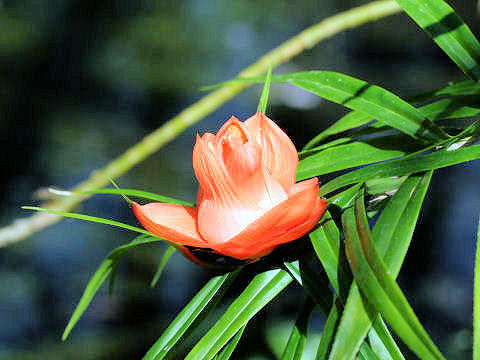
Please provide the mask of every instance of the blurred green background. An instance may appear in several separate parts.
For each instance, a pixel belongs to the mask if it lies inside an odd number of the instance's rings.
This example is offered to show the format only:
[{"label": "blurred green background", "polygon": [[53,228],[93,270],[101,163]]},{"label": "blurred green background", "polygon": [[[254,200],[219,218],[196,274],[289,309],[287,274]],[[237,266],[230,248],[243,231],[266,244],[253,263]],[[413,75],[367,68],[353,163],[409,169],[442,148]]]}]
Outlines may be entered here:
[{"label": "blurred green background", "polygon": [[[203,95],[199,87],[227,80],[256,59],[306,27],[340,11],[366,3],[362,0],[247,1],[191,0],[88,1],[64,0],[0,0],[0,87],[1,191],[0,227],[29,214],[19,206],[39,203],[34,194],[42,187],[53,185],[66,189],[78,183]],[[103,287],[65,344],[59,338],[91,275],[110,250],[134,238],[134,234],[100,225],[66,220],[23,241],[0,250],[0,359],[140,359],[170,321],[212,274],[175,254],[154,290],[148,286],[165,247],[154,244],[131,252],[121,263],[112,298]],[[475,236],[480,200],[478,181],[480,166],[477,162],[437,172],[399,282],[426,327],[450,360],[470,358],[472,287]],[[334,36],[274,71],[278,73],[317,69],[342,72],[384,87],[404,97],[440,87],[462,76],[459,70],[406,15],[397,15]],[[197,184],[190,163],[195,133],[215,132],[232,114],[244,120],[255,112],[262,86],[255,85],[202,121],[118,180],[119,186],[137,188],[194,202]],[[298,148],[346,112],[343,108],[286,85],[273,85],[268,113],[291,137]],[[236,356],[242,359],[272,359],[286,340],[300,303],[301,292],[293,286],[257,317],[253,327],[247,331]],[[137,224],[128,207],[120,197],[97,196],[83,203],[76,211]],[[448,1],[467,22],[475,34],[480,35],[479,15],[475,1]],[[312,319],[312,332],[319,334],[324,318],[317,316]],[[317,338],[309,345],[313,352]]]}]

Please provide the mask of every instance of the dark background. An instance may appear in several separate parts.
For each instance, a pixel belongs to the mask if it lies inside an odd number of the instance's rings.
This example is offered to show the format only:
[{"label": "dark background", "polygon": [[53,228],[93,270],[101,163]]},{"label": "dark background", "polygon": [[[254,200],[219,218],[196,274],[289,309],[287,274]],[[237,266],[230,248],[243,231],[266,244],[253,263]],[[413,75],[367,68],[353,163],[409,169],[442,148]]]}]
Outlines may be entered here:
[{"label": "dark background", "polygon": [[[19,207],[38,203],[33,194],[40,188],[53,185],[66,189],[78,183],[203,95],[199,87],[227,80],[256,59],[306,27],[340,11],[366,2],[341,0],[265,1],[166,0],[113,1],[38,0],[10,1],[0,1],[0,122],[1,156],[0,226],[9,224],[15,219],[30,214]],[[103,286],[65,344],[59,338],[88,281],[108,251],[134,238],[132,233],[82,221],[65,220],[23,241],[0,250],[0,359],[139,359],[183,306],[212,274],[175,254],[157,286],[150,290],[149,283],[164,249],[163,245],[146,246],[130,253],[122,262],[112,298]],[[475,240],[480,201],[478,185],[479,161],[436,172],[399,282],[422,321],[449,360],[471,358],[472,287]],[[396,15],[334,36],[274,71],[280,73],[316,69],[342,72],[384,87],[404,97],[441,87],[462,76],[458,69],[406,15]],[[190,164],[195,132],[216,131],[232,114],[244,120],[255,112],[262,86],[257,85],[241,94],[119,179],[119,186],[142,189],[194,202],[197,184]],[[292,138],[298,148],[346,112],[343,108],[287,85],[273,85],[268,113]],[[247,359],[268,359],[281,350],[297,312],[301,292],[293,287],[258,316],[253,330],[248,330],[238,357]],[[76,211],[136,224],[135,219],[121,197],[97,196],[83,203]],[[449,1],[478,36],[480,29],[475,1]],[[323,319],[315,316],[311,324],[317,341]]]}]

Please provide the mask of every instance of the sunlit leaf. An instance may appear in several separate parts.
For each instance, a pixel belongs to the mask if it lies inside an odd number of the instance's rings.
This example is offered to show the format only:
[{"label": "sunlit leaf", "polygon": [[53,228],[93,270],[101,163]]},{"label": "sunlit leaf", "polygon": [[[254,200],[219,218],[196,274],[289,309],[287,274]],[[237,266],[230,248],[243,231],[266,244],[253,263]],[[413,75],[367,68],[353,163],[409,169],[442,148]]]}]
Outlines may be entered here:
[{"label": "sunlit leaf", "polygon": [[345,211],[342,217],[346,238],[346,251],[355,279],[361,290],[368,300],[386,319],[403,341],[422,359],[443,359],[443,357],[431,340],[411,308],[402,292],[388,271],[387,266],[383,261],[374,246],[371,237],[364,207],[364,197],[358,197],[354,208],[350,208]]},{"label": "sunlit leaf", "polygon": [[221,349],[237,332],[244,325],[259,311],[279,294],[283,289],[289,285],[292,280],[289,274],[282,270],[270,270],[257,275],[229,307],[222,317],[216,323],[202,338],[192,349],[185,359],[188,360],[200,360],[213,358]]},{"label": "sunlit leaf", "polygon": [[374,120],[370,115],[357,111],[352,111],[333,123],[333,124],[316,136],[306,144],[302,150],[308,150],[314,147],[314,146],[330,136],[349,130],[359,127],[368,123]]},{"label": "sunlit leaf", "polygon": [[475,145],[450,151],[446,149],[432,153],[413,157],[406,159],[393,160],[388,162],[373,164],[368,166],[348,173],[340,176],[321,186],[319,193],[324,195],[342,187],[370,179],[381,178],[393,176],[401,176],[413,173],[451,166],[456,164],[473,160],[480,158],[480,145]]},{"label": "sunlit leaf", "polygon": [[480,45],[478,41],[464,22],[446,2],[442,0],[431,0],[427,1],[415,0],[395,0],[414,21],[426,32],[427,32],[446,54],[455,62],[462,71],[476,81],[480,80]]},{"label": "sunlit leaf", "polygon": [[181,343],[181,341],[189,335],[213,309],[222,298],[237,276],[240,270],[219,276],[213,277],[195,296],[182,310],[163,333],[143,358],[143,360],[159,360],[165,358],[171,352],[175,350],[176,345]]},{"label": "sunlit leaf", "polygon": [[358,355],[359,359],[370,360],[386,360],[380,358],[374,353],[370,347],[366,346],[365,342],[361,347]]},{"label": "sunlit leaf", "polygon": [[[397,192],[390,200],[378,219],[373,231],[377,249],[387,262],[391,274],[396,277],[399,271],[399,266],[403,261],[407,249],[410,243],[423,200],[427,191],[431,176],[431,172],[423,176],[411,176],[404,182]],[[387,329],[370,304],[362,299],[357,284],[354,282],[350,290],[332,351],[331,360],[352,360],[373,323],[374,330],[380,335],[385,346],[393,358],[400,360],[402,356],[394,342],[389,335]]]},{"label": "sunlit leaf", "polygon": [[379,315],[376,320],[376,324],[379,324],[369,330],[368,336],[369,342],[373,351],[377,354],[380,359],[385,360],[405,360],[396,343],[392,339],[391,334],[390,334],[386,325]]},{"label": "sunlit leaf", "polygon": [[237,346],[242,336],[244,331],[247,326],[247,324],[245,324],[237,333],[228,343],[222,350],[221,352],[216,355],[214,359],[217,360],[228,360],[233,353]]},{"label": "sunlit leaf", "polygon": [[354,167],[399,157],[407,153],[422,149],[420,144],[414,142],[404,136],[398,135],[389,135],[336,146],[319,152],[308,157],[300,161],[297,170],[297,180],[303,179]]}]

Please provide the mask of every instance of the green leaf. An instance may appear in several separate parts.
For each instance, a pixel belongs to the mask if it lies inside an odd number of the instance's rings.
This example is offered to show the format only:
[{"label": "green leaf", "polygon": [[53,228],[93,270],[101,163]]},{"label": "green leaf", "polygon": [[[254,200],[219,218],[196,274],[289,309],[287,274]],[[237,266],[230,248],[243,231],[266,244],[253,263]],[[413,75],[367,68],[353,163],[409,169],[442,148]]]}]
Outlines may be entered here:
[{"label": "green leaf", "polygon": [[337,206],[341,209],[344,209],[346,207],[351,205],[356,195],[362,186],[364,184],[359,184],[355,185],[329,198],[328,197],[328,201],[329,205],[333,205]]},{"label": "green leaf", "polygon": [[358,111],[354,111],[347,114],[338,120],[307,143],[302,150],[307,150],[311,149],[316,145],[322,141],[330,136],[349,130],[359,127],[368,123],[374,119],[369,115]]},{"label": "green leaf", "polygon": [[475,360],[480,358],[480,216],[479,221],[477,238],[476,257],[475,264],[474,287],[474,298],[473,321],[473,359]]},{"label": "green leaf", "polygon": [[370,347],[368,347],[366,343],[363,343],[360,349],[359,357],[360,356],[364,358],[362,359],[369,360],[384,360],[386,359],[381,359],[374,353]]},{"label": "green leaf", "polygon": [[338,73],[333,72],[311,71],[284,75],[274,78],[282,81],[286,81],[324,98],[369,115],[381,122],[399,130],[415,138],[425,140],[429,142],[435,142],[448,137],[443,131],[436,126],[417,109],[397,96],[386,90],[358,79]]},{"label": "green leaf", "polygon": [[100,189],[90,190],[74,192],[71,194],[111,194],[122,195],[122,194],[161,202],[168,203],[179,204],[187,206],[193,206],[193,204],[180,200],[165,196],[159,195],[154,193],[133,189],[119,189],[119,190],[112,188],[104,188]]},{"label": "green leaf", "polygon": [[386,319],[403,341],[422,359],[444,359],[425,331],[402,292],[388,271],[387,267],[376,250],[372,242],[364,207],[364,200],[362,195],[357,200],[354,208],[347,209],[342,217],[346,239],[346,252],[356,281],[362,292],[368,300]]},{"label": "green leaf", "polygon": [[[480,114],[480,109],[478,96],[456,96],[449,98],[436,101],[418,108],[426,117],[434,121],[448,119],[470,117]],[[330,136],[365,125],[375,120],[372,116],[366,114],[359,111],[352,111],[338,120],[325,130],[308,142],[298,155],[303,155],[316,148],[314,146]],[[357,137],[353,135],[349,137],[335,140],[328,144],[330,146],[355,139]],[[424,101],[431,100],[428,95],[435,97],[437,92],[425,95]],[[372,123],[367,129],[379,125],[376,123]]]},{"label": "green leaf", "polygon": [[[407,179],[391,199],[381,214],[375,225],[373,232],[379,254],[386,260],[391,274],[396,278],[411,240],[416,223],[432,174],[430,172],[423,176],[412,176]],[[357,284],[354,282],[350,290],[332,351],[331,360],[351,360],[355,355],[373,323],[375,331],[380,334],[385,345],[394,359],[402,359],[394,342],[386,331],[384,324],[376,314],[375,309],[361,297]]]},{"label": "green leaf", "polygon": [[22,209],[39,211],[59,215],[65,217],[72,218],[109,225],[118,227],[144,234],[154,237],[160,240],[164,240],[157,237],[153,234],[143,229],[133,226],[116,221],[111,220],[87,215],[60,211],[52,210],[38,207],[26,206],[22,206]]},{"label": "green leaf", "polygon": [[439,120],[457,118],[472,117],[480,114],[480,100],[478,96],[456,96],[454,97],[440,100],[422,107],[420,109],[426,116],[435,121]]},{"label": "green leaf", "polygon": [[228,360],[232,354],[239,342],[247,325],[246,323],[237,333],[228,343],[222,350],[222,351],[215,356],[215,360]]},{"label": "green leaf", "polygon": [[186,360],[196,360],[211,359],[237,332],[245,324],[259,311],[279,294],[292,280],[289,274],[282,270],[275,270],[267,271],[257,275],[231,305],[219,320],[202,338],[194,347],[187,356]]},{"label": "green leaf", "polygon": [[297,170],[297,180],[304,179],[314,176],[320,175],[384,160],[396,158],[420,149],[420,144],[415,144],[403,135],[389,135],[365,140],[337,146],[321,151],[300,161]]},{"label": "green leaf", "polygon": [[329,212],[327,210],[322,219],[322,222],[320,226],[309,234],[313,246],[316,254],[322,265],[333,287],[338,295],[344,300],[352,279],[349,270],[348,265],[345,261],[345,257],[340,242],[340,233]]},{"label": "green leaf", "polygon": [[301,257],[300,261],[288,262],[284,262],[285,268],[292,278],[300,284],[317,304],[322,312],[326,315],[329,313],[333,298],[329,285],[328,280],[323,273],[316,273]]},{"label": "green leaf", "polygon": [[151,282],[150,287],[154,287],[158,281],[162,272],[171,256],[173,255],[176,250],[174,246],[169,246],[164,253],[161,260],[159,264],[156,272]]},{"label": "green leaf", "polygon": [[406,180],[407,176],[399,177],[396,176],[392,177],[367,180],[365,183],[366,191],[370,194],[379,194],[394,191],[398,189],[405,180]]},{"label": "green leaf", "polygon": [[165,358],[175,347],[179,343],[190,334],[213,309],[222,298],[237,276],[241,268],[234,272],[214,277],[209,281],[181,311],[146,354],[142,360],[159,360]]},{"label": "green leaf", "polygon": [[263,88],[257,111],[263,114],[265,114],[268,101],[270,87],[271,83],[272,71],[272,65],[270,64],[266,77],[264,84],[264,88]]},{"label": "green leaf", "polygon": [[409,98],[410,101],[416,103],[430,101],[439,97],[452,96],[480,95],[480,84],[475,81],[469,80],[461,80],[457,82],[452,83],[445,87],[440,89],[422,94],[417,95]]},{"label": "green leaf", "polygon": [[356,170],[340,176],[321,186],[319,191],[320,197],[342,187],[371,179],[388,177],[393,176],[401,176],[418,172],[441,168],[464,162],[471,161],[480,158],[480,145],[475,145],[450,151],[447,149],[428,154],[376,164]]},{"label": "green leaf", "polygon": [[393,340],[389,332],[387,327],[382,318],[379,315],[376,320],[378,326],[376,326],[369,331],[368,337],[372,350],[377,354],[380,359],[385,360],[405,360],[400,350],[396,344]]},{"label": "green leaf", "polygon": [[315,307],[315,302],[308,296],[301,308],[297,319],[295,323],[281,358],[283,360],[302,360],[303,351],[307,340],[307,335],[309,320],[312,313]]},{"label": "green leaf", "polygon": [[[430,121],[422,112],[392,93],[384,89],[366,82],[340,73],[324,71],[310,71],[281,75],[272,77],[272,81],[279,82],[288,82],[324,98],[352,109],[357,110],[379,121],[413,137],[430,143],[449,138],[447,134]],[[264,82],[263,78],[253,78],[235,79],[235,81]]]},{"label": "green leaf", "polygon": [[88,306],[96,293],[104,281],[116,266],[121,258],[130,250],[135,246],[161,241],[159,238],[155,238],[143,236],[139,236],[128,244],[117,247],[111,252],[107,256],[102,262],[97,270],[88,283],[86,288],[73,314],[66,327],[62,336],[62,340],[65,340]]},{"label": "green leaf", "polygon": [[339,306],[337,300],[332,306],[326,322],[323,329],[318,347],[316,356],[315,360],[326,360],[330,352],[335,336],[335,331],[338,325],[340,317],[340,311]]},{"label": "green leaf", "polygon": [[480,80],[480,44],[467,26],[463,21],[447,3],[442,0],[431,0],[427,1],[413,0],[397,0],[397,2],[414,21],[426,32],[430,35],[437,44],[458,66],[462,71],[474,80]]}]

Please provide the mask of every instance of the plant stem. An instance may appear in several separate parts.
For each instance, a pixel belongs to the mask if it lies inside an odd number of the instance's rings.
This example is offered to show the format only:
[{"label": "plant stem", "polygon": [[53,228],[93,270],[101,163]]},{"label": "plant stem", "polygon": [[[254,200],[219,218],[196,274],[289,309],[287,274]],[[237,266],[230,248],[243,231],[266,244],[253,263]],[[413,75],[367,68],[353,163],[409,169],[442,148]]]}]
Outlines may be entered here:
[{"label": "plant stem", "polygon": [[[163,125],[145,137],[141,141],[113,160],[103,168],[96,171],[86,180],[73,188],[72,192],[95,189],[106,185],[110,180],[118,177],[123,174],[179,135],[186,129],[208,115],[252,84],[247,83],[233,82],[226,84],[217,90],[210,93],[182,111]],[[306,50],[311,48],[319,42],[338,33],[387,16],[400,12],[401,8],[392,0],[373,1],[362,6],[351,9],[330,17],[308,28],[263,56],[256,62],[239,73],[236,77],[253,77],[263,75],[270,66],[275,67],[287,61]],[[58,222],[61,217],[55,215],[43,213],[37,213],[27,218],[19,219],[15,221],[10,225],[0,229],[0,247],[19,241],[48,226]],[[69,211],[89,196],[86,195],[76,195],[56,199],[41,206],[60,211]]]}]

